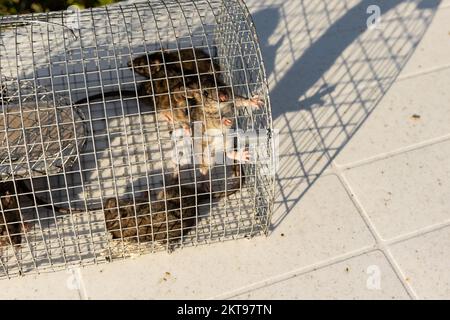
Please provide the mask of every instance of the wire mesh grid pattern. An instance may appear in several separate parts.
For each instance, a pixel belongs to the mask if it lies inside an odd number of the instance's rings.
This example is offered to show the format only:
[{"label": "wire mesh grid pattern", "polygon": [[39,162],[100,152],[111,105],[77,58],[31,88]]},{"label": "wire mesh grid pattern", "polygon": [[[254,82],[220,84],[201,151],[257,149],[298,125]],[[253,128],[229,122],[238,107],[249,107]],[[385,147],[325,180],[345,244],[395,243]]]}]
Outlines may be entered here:
[{"label": "wire mesh grid pattern", "polygon": [[[0,278],[67,267],[71,265],[98,263],[144,253],[261,234],[268,231],[273,202],[274,160],[270,107],[265,75],[256,35],[248,10],[241,0],[153,0],[73,12],[69,11],[1,18],[0,57],[2,111],[0,115],[0,190],[1,194],[0,237]],[[220,122],[220,133],[225,125],[240,130],[230,131],[232,159],[205,163],[205,149],[209,150],[206,122]],[[217,110],[233,109],[228,117],[218,111],[208,116],[204,110],[212,94]],[[203,77],[214,80],[210,88],[203,82]],[[185,117],[188,124],[176,120],[175,114]],[[251,155],[252,161],[242,160],[243,153]],[[200,139],[195,134],[195,124],[200,126]],[[196,106],[202,116],[193,120]],[[187,158],[181,151],[192,151]],[[259,133],[256,139],[247,132]],[[199,153],[201,161],[192,161]],[[169,109],[161,111],[163,102]],[[231,132],[242,132],[242,137]]]}]

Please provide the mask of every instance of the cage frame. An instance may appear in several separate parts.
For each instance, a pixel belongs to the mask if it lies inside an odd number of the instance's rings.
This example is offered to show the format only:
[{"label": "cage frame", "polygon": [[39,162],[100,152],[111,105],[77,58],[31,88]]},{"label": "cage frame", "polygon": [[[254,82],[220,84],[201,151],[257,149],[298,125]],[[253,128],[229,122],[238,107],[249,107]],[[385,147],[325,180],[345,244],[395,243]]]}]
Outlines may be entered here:
[{"label": "cage frame", "polygon": [[[211,169],[209,173],[209,192],[199,192],[200,182],[195,172],[191,181],[185,182],[178,176],[178,189],[180,193],[183,187],[193,185],[195,192],[195,237],[185,241],[183,222],[184,206],[181,212],[181,235],[176,247],[202,244],[269,233],[275,193],[276,141],[272,123],[270,99],[265,68],[255,26],[248,8],[242,0],[227,1],[223,0],[150,0],[131,3],[119,3],[110,6],[88,9],[76,13],[78,23],[87,21],[92,23],[90,30],[93,43],[85,42],[87,32],[84,25],[74,29],[66,23],[72,16],[66,11],[6,17],[0,18],[0,71],[9,70],[5,65],[10,65],[6,40],[14,39],[16,66],[10,70],[18,88],[18,106],[23,120],[21,81],[31,81],[35,88],[44,87],[52,95],[55,109],[68,107],[72,112],[72,123],[74,128],[76,157],[69,165],[62,165],[56,172],[49,173],[49,167],[37,172],[30,167],[26,174],[15,174],[13,169],[11,174],[0,182],[11,181],[15,184],[17,180],[26,178],[31,190],[26,193],[16,191],[13,196],[17,198],[18,206],[10,211],[19,211],[20,221],[8,222],[2,205],[2,217],[7,235],[11,240],[9,225],[20,223],[24,229],[27,222],[35,222],[33,236],[28,235],[27,231],[21,230],[22,242],[17,246],[7,246],[6,260],[1,254],[0,279],[43,271],[102,262],[125,258],[137,254],[160,251],[152,231],[150,245],[141,243],[139,217],[136,207],[140,205],[137,194],[143,190],[135,188],[134,181],[130,184],[131,192],[120,192],[117,181],[125,179],[115,169],[113,151],[114,142],[121,133],[125,135],[128,166],[132,172],[131,158],[134,157],[132,143],[127,140],[133,135],[134,130],[138,131],[144,151],[145,178],[149,200],[150,226],[154,228],[151,193],[163,190],[165,207],[167,242],[162,249],[173,250],[169,233],[177,229],[169,229],[168,202],[166,192],[172,185],[166,180],[171,171],[166,172],[162,142],[166,138],[167,128],[161,129],[156,110],[145,111],[146,106],[138,95],[138,85],[148,80],[153,88],[155,79],[143,80],[133,70],[133,66],[123,66],[124,56],[131,62],[137,55],[134,50],[135,40],[128,36],[134,32],[132,20],[128,26],[127,15],[136,13],[142,34],[143,49],[140,53],[148,56],[154,53],[161,53],[163,65],[166,74],[165,79],[168,83],[170,79],[167,75],[168,62],[164,61],[166,52],[175,51],[180,58],[182,50],[198,48],[207,49],[206,53],[211,61],[217,95],[219,82],[230,88],[233,103],[245,91],[245,96],[250,99],[253,93],[251,87],[256,88],[264,103],[261,111],[249,111],[247,107],[234,114],[236,125],[247,129],[259,126],[265,133],[263,142],[257,142],[258,148],[263,148],[267,163],[257,161],[253,164],[233,163],[232,168],[239,167],[240,174],[247,180],[243,183],[239,175],[239,197],[230,201],[221,199],[225,217],[220,217],[223,221],[223,235],[214,235],[222,232],[212,218],[213,205],[219,205],[220,201],[213,202],[215,183],[222,183],[224,187],[215,193],[229,192],[227,175],[231,169],[224,165],[224,178],[214,178]],[[111,161],[111,181],[114,191],[111,197],[116,199],[116,206],[127,195],[131,195],[134,212],[133,220],[135,224],[137,243],[132,245],[123,240],[122,218],[119,219],[121,238],[112,245],[109,240],[102,239],[102,244],[106,243],[106,248],[98,249],[94,238],[98,236],[93,226],[103,227],[103,237],[111,235],[104,212],[106,208],[99,161]],[[152,162],[147,153],[148,144],[145,139],[147,120],[142,119],[148,115],[154,117],[155,129],[160,154],[162,186],[151,188],[155,185],[149,181],[154,178],[149,173],[147,165]],[[19,30],[29,31],[29,41],[32,63],[32,78],[22,77],[27,63],[19,64],[28,51],[18,51],[21,45],[27,46],[16,39],[23,37]],[[241,193],[244,189],[244,183],[253,204],[252,222],[248,230],[244,226],[244,220],[250,219],[240,213],[244,206]],[[120,90],[128,85],[135,88],[136,97],[126,98],[120,92],[118,99],[106,99],[106,94],[116,87]],[[209,208],[209,224],[201,225],[200,221],[205,219],[200,213],[199,198],[203,193],[210,197],[210,203],[202,205]],[[47,198],[50,205],[66,206],[70,212],[61,218],[55,210],[48,210],[45,205],[37,205],[37,198]],[[156,43],[146,39],[146,26],[142,18],[149,14],[154,20],[146,23],[156,27]],[[104,132],[108,159],[100,158],[104,155],[97,151],[96,131]],[[85,176],[88,172],[99,185],[100,197],[86,197],[87,190],[92,187]],[[123,27],[117,34],[126,36],[119,45],[114,42],[116,23],[121,16],[124,22]],[[127,116],[135,116],[139,119],[138,129],[127,128]],[[61,39],[56,38],[59,31],[62,35],[62,49],[57,56],[52,56],[51,51]],[[226,230],[227,218],[237,224],[237,232],[228,234]],[[199,35],[205,39],[204,48],[197,44],[197,31],[192,28],[198,18]],[[87,226],[87,235],[79,231],[75,220],[85,218],[83,225]],[[23,206],[19,198],[31,195],[34,199],[34,204]],[[119,113],[115,116],[109,116],[106,112],[108,103],[117,103],[113,111]],[[40,44],[44,49],[48,45],[47,57],[40,57],[35,51]],[[2,95],[2,113],[12,98],[11,94]],[[38,76],[38,68],[41,64],[48,67],[49,76]],[[103,14],[105,18],[105,34],[101,33],[102,28],[95,25]],[[98,72],[98,81],[90,79],[90,64],[92,60],[97,70],[92,72],[94,78]],[[102,97],[99,101],[89,101],[96,88]],[[84,216],[80,218],[72,209],[81,207],[85,209]],[[103,105],[104,117],[95,118],[93,110],[102,109]],[[80,185],[73,185],[71,178],[79,172]],[[100,212],[105,221],[96,221],[92,211]],[[232,216],[232,205],[238,205],[239,214],[236,218]],[[183,18],[186,23],[187,35],[176,33],[183,28]],[[77,125],[82,126],[85,133],[81,138],[77,134]],[[122,121],[123,131],[113,125],[115,120]],[[80,186],[82,195],[78,198],[71,196]],[[221,61],[219,71],[214,70],[214,59]],[[94,168],[89,167],[88,161],[83,162],[83,158],[90,158],[95,164]],[[187,37],[192,46],[184,47],[183,37]],[[181,77],[184,85],[186,82],[185,71],[181,67]],[[35,42],[34,37],[47,37],[47,41]],[[47,188],[35,187],[35,181],[46,184]],[[170,36],[161,34],[167,32],[173,32],[173,43],[169,42]],[[197,55],[193,49],[195,66],[199,71]],[[33,218],[26,219],[27,210],[33,210]],[[154,90],[149,95],[155,105],[156,94]],[[167,27],[160,11],[167,12]],[[75,104],[82,97],[87,99],[86,104]],[[9,37],[5,35],[9,33],[8,27],[14,29],[14,35]],[[116,74],[110,78],[104,77],[102,72]],[[210,232],[198,233],[199,225]],[[61,72],[61,78],[67,78],[67,83],[58,83]],[[96,129],[97,121],[106,127],[103,129]],[[61,95],[67,102],[55,103]],[[22,258],[27,248],[30,259]],[[82,72],[76,72],[78,60],[81,66]],[[190,196],[178,196],[180,203]],[[175,18],[170,14],[175,12],[179,10],[179,17]],[[135,102],[135,107],[128,107],[127,101]],[[233,46],[237,38],[236,54],[230,54],[235,50]],[[31,94],[38,100],[39,90]],[[62,59],[63,70],[58,69],[60,63],[58,59]],[[113,40],[109,43],[101,43],[109,37]],[[51,211],[47,216],[41,214],[43,210]],[[77,81],[76,76],[81,76],[81,86]],[[70,254],[65,251],[69,247],[74,249]],[[67,227],[71,236],[64,236]],[[79,111],[79,119],[75,121],[75,114]],[[59,119],[55,124],[59,133]],[[244,39],[240,32],[244,33],[249,39]],[[136,111],[127,115],[127,109]],[[102,63],[106,63],[108,67],[102,69]],[[114,256],[113,250],[118,250],[119,254]],[[175,108],[169,99],[172,112]],[[36,62],[38,56],[44,63]],[[42,244],[44,249],[34,249]],[[5,81],[0,78],[2,89]],[[38,253],[43,253],[43,257],[37,258]],[[241,18],[235,21],[234,14]],[[58,188],[53,188],[56,179]],[[32,240],[34,236],[43,240]],[[129,53],[121,54],[123,49]],[[212,48],[218,50],[213,54]],[[188,23],[192,18],[192,26]],[[172,132],[177,129],[173,125]],[[87,244],[79,239],[87,240]],[[37,101],[35,106],[40,109]],[[183,90],[187,93],[185,84]],[[50,238],[56,236],[56,241]],[[66,228],[63,223],[69,224]]]}]

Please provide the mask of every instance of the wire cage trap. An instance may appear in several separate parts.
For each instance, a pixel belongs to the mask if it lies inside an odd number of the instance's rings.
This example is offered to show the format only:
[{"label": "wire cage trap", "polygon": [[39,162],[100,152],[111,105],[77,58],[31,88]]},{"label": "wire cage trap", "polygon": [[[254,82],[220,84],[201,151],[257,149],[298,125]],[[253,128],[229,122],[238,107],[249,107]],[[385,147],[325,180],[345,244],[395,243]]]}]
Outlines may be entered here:
[{"label": "wire cage trap", "polygon": [[125,3],[86,10],[2,17],[0,21],[0,68],[1,72],[0,155],[0,278],[83,264],[98,263],[150,252],[257,235],[268,231],[273,204],[274,170],[274,147],[269,99],[264,68],[255,30],[249,12],[241,0],[152,0],[144,2]]}]

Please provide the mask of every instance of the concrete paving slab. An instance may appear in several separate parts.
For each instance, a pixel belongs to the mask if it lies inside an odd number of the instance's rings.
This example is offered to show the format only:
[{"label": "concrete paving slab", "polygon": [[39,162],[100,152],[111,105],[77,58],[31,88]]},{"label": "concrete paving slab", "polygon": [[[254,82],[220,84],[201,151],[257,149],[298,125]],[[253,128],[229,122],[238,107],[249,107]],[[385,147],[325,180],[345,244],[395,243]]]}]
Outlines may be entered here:
[{"label": "concrete paving slab", "polygon": [[41,299],[48,300],[79,299],[83,296],[79,293],[83,291],[83,285],[78,281],[79,277],[79,269],[73,269],[73,271],[68,270],[51,273],[43,273],[35,275],[30,275],[20,278],[15,278],[1,281],[0,300],[32,299],[30,300]]},{"label": "concrete paving slab", "polygon": [[397,262],[405,275],[405,279],[414,289],[419,299],[450,299],[450,226],[437,231],[428,233],[406,241],[393,245],[390,249]]},{"label": "concrete paving slab", "polygon": [[277,184],[276,188],[277,192],[283,192],[283,190],[291,186],[295,186],[297,193],[300,189],[305,193],[317,179],[329,170],[330,159],[326,150],[320,140],[317,136],[315,130],[314,121],[311,117],[310,113],[305,111],[288,113],[277,120],[279,131],[278,142],[279,140],[279,147],[277,153],[279,156],[279,164],[276,175],[277,177]]},{"label": "concrete paving slab", "polygon": [[401,81],[395,84],[372,113],[368,122],[354,135],[345,148],[336,158],[336,162],[340,165],[346,165],[358,161],[377,156],[429,140],[436,139],[446,136],[450,137],[450,114],[447,110],[450,103],[450,94],[447,89],[450,78],[450,68]]},{"label": "concrete paving slab", "polygon": [[382,238],[386,240],[410,233],[432,226],[450,222],[449,200],[450,186],[450,168],[447,161],[450,156],[450,140],[437,144],[425,147],[389,158],[350,169],[345,173],[356,197],[358,198]]},{"label": "concrete paving slab", "polygon": [[426,35],[419,44],[410,60],[403,70],[399,78],[399,79],[403,79],[423,73],[432,72],[444,68],[450,68],[450,55],[448,54],[450,51],[450,28],[447,23],[450,19],[450,2],[444,0],[440,7],[442,9],[437,12],[426,33]]},{"label": "concrete paving slab", "polygon": [[233,298],[242,299],[345,299],[410,299],[402,283],[392,269],[382,252],[378,251],[374,251],[362,255],[309,272],[300,274],[274,284],[251,291]]}]

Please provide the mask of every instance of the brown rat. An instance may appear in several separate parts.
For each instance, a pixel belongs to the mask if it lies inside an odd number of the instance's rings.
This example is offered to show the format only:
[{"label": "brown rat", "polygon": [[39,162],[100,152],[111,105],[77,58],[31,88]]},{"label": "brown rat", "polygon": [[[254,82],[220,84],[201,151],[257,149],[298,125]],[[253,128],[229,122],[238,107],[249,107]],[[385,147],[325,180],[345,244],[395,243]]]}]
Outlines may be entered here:
[{"label": "brown rat", "polygon": [[[188,93],[191,84],[195,83],[199,74],[210,72],[216,72],[220,71],[220,66],[212,61],[212,58],[202,50],[197,48],[188,48],[175,51],[170,51],[163,50],[159,52],[139,56],[132,60],[129,64],[135,72],[151,80],[142,84],[141,90],[141,94],[149,96],[154,96],[155,102],[155,109],[166,121],[181,124],[184,129],[189,133],[190,123],[187,106],[188,99],[191,98]],[[206,82],[203,87],[216,87],[215,83]]]},{"label": "brown rat", "polygon": [[22,236],[30,229],[30,224],[26,222],[23,222],[19,209],[18,201],[14,191],[10,189],[11,185],[7,182],[2,182],[0,185],[0,210],[1,208],[0,217],[0,247],[10,245],[16,249],[21,246]]},{"label": "brown rat", "polygon": [[[188,107],[189,100],[193,100],[199,105],[199,96],[194,94],[199,89],[203,89],[202,95],[209,97],[201,103],[217,109],[217,101],[223,102],[230,101],[233,92],[217,76],[220,72],[220,66],[206,53],[202,50],[197,48],[189,48],[171,52],[164,50],[158,52],[139,56],[130,61],[129,65],[137,73],[149,79],[138,86],[137,91],[131,90],[118,90],[94,95],[78,100],[74,105],[85,103],[92,100],[103,99],[109,97],[138,97],[146,104],[155,106],[155,110],[166,121],[175,125],[181,125],[189,134],[191,125],[190,111]],[[235,95],[234,100],[236,107],[252,106],[260,104],[254,99],[249,99]],[[231,125],[231,119],[223,119],[227,125]]]},{"label": "brown rat", "polygon": [[217,192],[213,193],[205,190],[207,188],[195,188],[190,185],[178,185],[176,179],[172,181],[174,184],[159,192],[156,200],[149,203],[148,197],[143,197],[136,199],[122,199],[118,201],[114,198],[110,198],[105,201],[105,208],[104,212],[107,230],[111,233],[114,239],[121,239],[134,242],[157,242],[161,244],[173,243],[178,241],[190,230],[195,228],[198,218],[197,209],[199,206],[208,204],[213,198],[217,201],[221,198],[226,197],[238,191],[244,183],[244,178],[241,172],[241,168],[239,164],[232,165],[233,176],[227,181],[231,182],[227,185],[227,191]]},{"label": "brown rat", "polygon": [[197,48],[183,48],[185,49],[173,50],[174,51],[163,50],[150,54],[141,55],[134,59],[129,64],[135,72],[147,78],[155,78],[154,75],[162,69],[175,67],[176,70],[183,70],[183,75],[188,75],[199,74],[216,71],[216,72],[220,71],[220,67],[204,50]]},{"label": "brown rat", "polygon": [[85,103],[89,101],[111,97],[135,97],[140,98],[142,102],[148,105],[154,105],[156,112],[166,121],[175,125],[181,125],[189,133],[190,124],[187,107],[186,86],[186,82],[191,82],[187,77],[214,70],[220,71],[219,65],[213,62],[209,55],[200,49],[182,49],[178,52],[171,52],[164,50],[150,54],[140,55],[127,64],[137,73],[149,79],[138,86],[137,91],[131,90],[118,90],[94,95],[83,98],[74,103],[76,105]]}]

